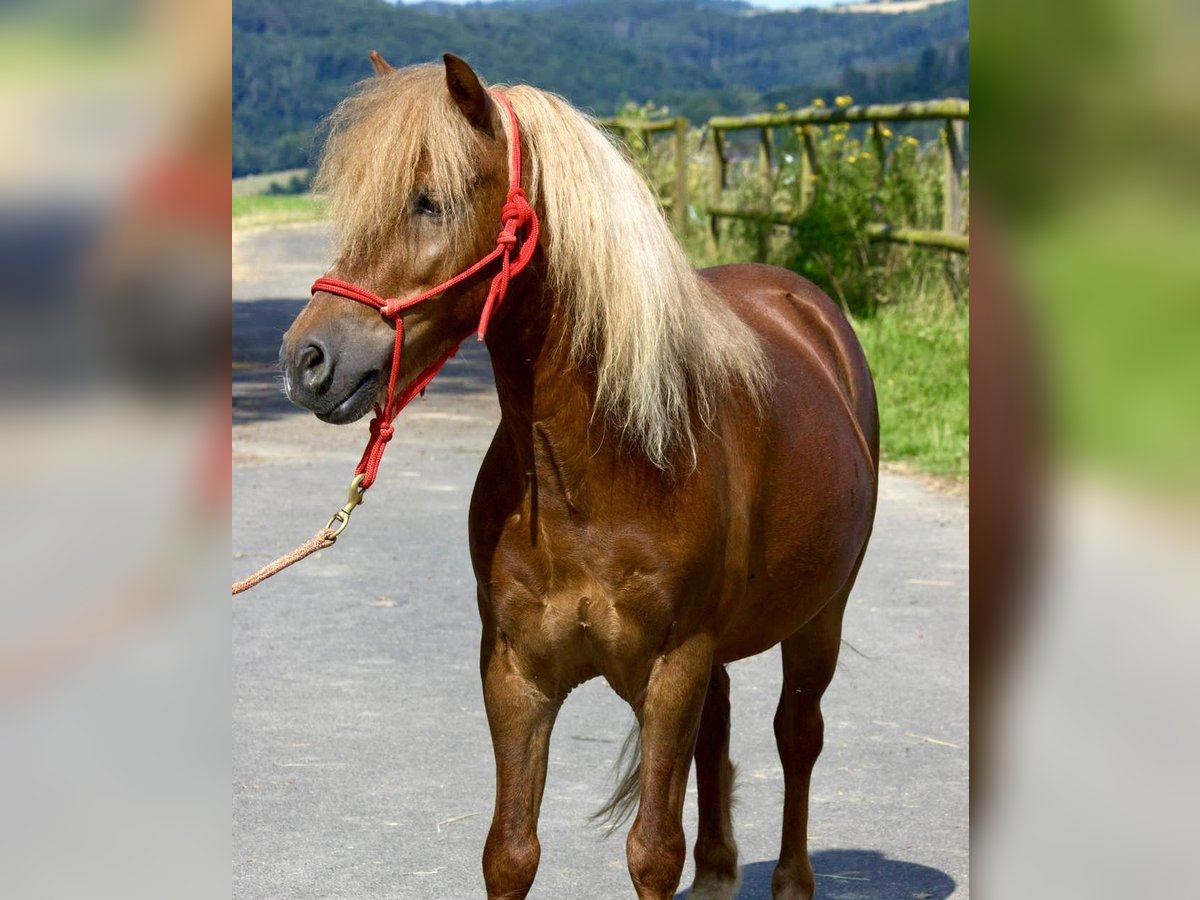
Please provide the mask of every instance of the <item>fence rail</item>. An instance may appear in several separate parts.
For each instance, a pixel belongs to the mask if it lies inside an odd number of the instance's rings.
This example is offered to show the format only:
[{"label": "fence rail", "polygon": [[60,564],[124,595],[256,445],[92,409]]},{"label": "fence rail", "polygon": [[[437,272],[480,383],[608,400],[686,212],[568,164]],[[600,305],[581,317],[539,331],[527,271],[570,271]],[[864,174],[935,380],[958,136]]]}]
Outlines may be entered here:
[{"label": "fence rail", "polygon": [[809,107],[793,110],[736,116],[719,116],[711,118],[708,122],[709,129],[731,130],[811,124],[834,124],[846,122],[907,121],[969,118],[969,100],[951,98],[947,99],[903,103],[840,107]]}]

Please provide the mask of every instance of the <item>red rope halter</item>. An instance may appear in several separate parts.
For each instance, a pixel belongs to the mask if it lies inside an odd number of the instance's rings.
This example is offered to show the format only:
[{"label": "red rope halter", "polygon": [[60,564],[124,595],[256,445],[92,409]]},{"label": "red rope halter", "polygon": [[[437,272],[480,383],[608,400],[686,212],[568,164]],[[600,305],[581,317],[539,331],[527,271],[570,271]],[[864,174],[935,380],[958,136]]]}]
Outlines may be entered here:
[{"label": "red rope halter", "polygon": [[394,435],[393,420],[406,405],[430,383],[443,366],[457,351],[457,346],[425,370],[397,396],[396,389],[402,357],[404,329],[401,313],[444,292],[473,276],[496,260],[500,259],[500,269],[493,278],[481,315],[477,331],[479,340],[484,339],[490,320],[504,298],[511,279],[528,265],[536,249],[539,232],[538,220],[521,187],[521,162],[518,120],[508,100],[500,94],[494,94],[506,111],[511,125],[510,181],[508,194],[501,213],[502,226],[496,248],[468,268],[434,288],[408,299],[385,299],[366,289],[340,279],[321,277],[312,285],[312,293],[323,291],[373,307],[394,323],[395,335],[387,398],[383,406],[375,405],[375,414],[370,424],[370,437],[356,470],[346,503],[312,539],[231,587],[236,596],[313,553],[333,545],[368,488],[374,483],[386,445]]},{"label": "red rope halter", "polygon": [[511,126],[510,177],[508,194],[501,212],[502,226],[495,249],[465,270],[433,288],[408,299],[385,299],[364,288],[336,278],[321,277],[312,285],[312,293],[323,291],[376,308],[394,324],[395,335],[386,403],[382,406],[375,404],[375,414],[370,423],[370,437],[355,473],[362,476],[361,491],[365,491],[375,481],[385,447],[394,435],[393,420],[408,403],[426,388],[443,366],[458,351],[458,345],[426,369],[397,396],[396,389],[401,363],[404,335],[403,312],[439,295],[473,276],[496,260],[500,259],[500,269],[493,278],[480,318],[477,333],[479,341],[484,339],[490,320],[504,298],[511,279],[528,265],[536,249],[539,232],[538,218],[521,187],[522,176],[518,119],[508,99],[498,93],[493,95],[506,110]]}]

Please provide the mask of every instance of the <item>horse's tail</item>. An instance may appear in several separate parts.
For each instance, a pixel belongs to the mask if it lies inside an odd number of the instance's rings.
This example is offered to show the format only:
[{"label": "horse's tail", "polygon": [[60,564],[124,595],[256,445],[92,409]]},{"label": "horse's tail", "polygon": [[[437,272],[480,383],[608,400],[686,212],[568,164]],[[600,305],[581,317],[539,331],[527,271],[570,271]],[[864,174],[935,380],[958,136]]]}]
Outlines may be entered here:
[{"label": "horse's tail", "polygon": [[640,724],[636,721],[624,741],[614,767],[616,785],[613,794],[590,818],[605,828],[605,836],[610,835],[630,817],[640,800],[642,746]]}]

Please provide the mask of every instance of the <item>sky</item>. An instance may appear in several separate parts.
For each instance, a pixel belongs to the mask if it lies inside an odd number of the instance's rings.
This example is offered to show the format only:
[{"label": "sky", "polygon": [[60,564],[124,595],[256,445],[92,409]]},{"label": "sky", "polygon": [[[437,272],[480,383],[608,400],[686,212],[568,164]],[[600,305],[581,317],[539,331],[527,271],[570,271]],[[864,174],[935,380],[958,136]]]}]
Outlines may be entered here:
[{"label": "sky", "polygon": [[[851,0],[744,0],[752,5],[772,9],[781,9],[805,7],[818,7],[829,6],[839,3],[851,2]],[[479,2],[496,2],[496,0],[443,0],[443,2],[456,3]],[[402,3],[409,3],[424,2],[424,0],[398,0]],[[397,0],[391,0],[391,2],[397,2]]]}]

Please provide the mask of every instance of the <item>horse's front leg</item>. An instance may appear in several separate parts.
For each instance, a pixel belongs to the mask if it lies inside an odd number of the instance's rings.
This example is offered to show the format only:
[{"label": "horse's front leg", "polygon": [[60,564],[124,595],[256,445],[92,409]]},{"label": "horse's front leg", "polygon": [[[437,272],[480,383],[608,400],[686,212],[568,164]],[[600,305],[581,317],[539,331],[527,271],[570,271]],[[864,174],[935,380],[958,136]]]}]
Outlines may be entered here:
[{"label": "horse's front leg", "polygon": [[496,764],[496,794],[494,814],[483,854],[483,870],[489,900],[515,900],[526,896],[534,880],[540,856],[540,847],[536,830],[545,781],[550,735],[561,701],[547,696],[538,685],[522,674],[514,660],[512,648],[500,633],[485,634],[481,655],[484,696]]},{"label": "horse's front leg", "polygon": [[641,764],[641,797],[637,815],[627,838],[629,869],[639,900],[670,900],[679,884],[686,853],[682,811],[692,757],[710,675],[713,652],[711,640],[698,636],[665,653],[655,662],[649,676],[641,712],[642,759]]}]

